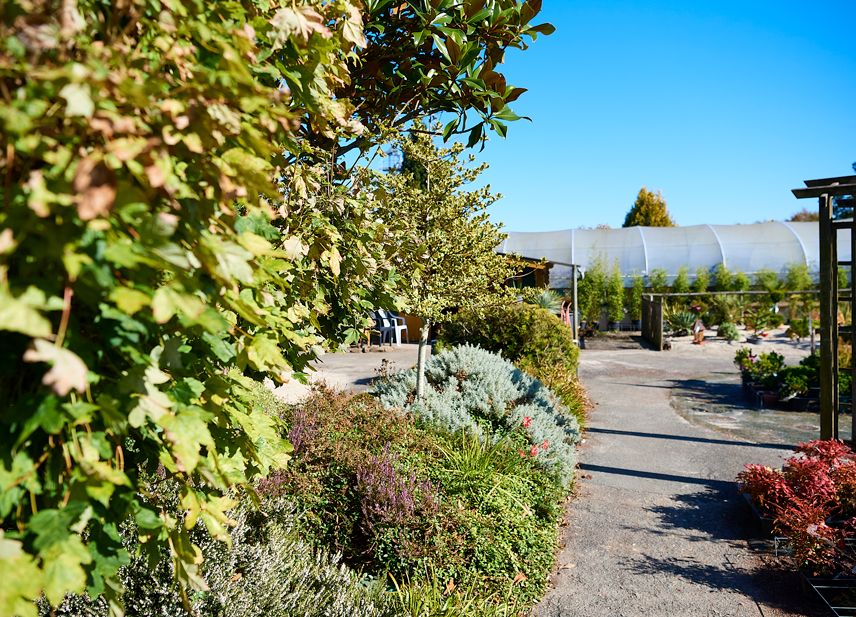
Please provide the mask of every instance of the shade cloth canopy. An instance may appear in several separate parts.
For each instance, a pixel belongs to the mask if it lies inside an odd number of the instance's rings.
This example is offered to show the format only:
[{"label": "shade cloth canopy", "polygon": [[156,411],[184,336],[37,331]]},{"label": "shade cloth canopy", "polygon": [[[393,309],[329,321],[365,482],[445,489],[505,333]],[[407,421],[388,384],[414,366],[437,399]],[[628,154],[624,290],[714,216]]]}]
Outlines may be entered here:
[{"label": "shade cloth canopy", "polygon": [[[684,227],[633,227],[617,229],[572,229],[548,232],[509,232],[508,237],[497,250],[504,253],[515,253],[524,257],[558,262],[550,271],[550,287],[556,289],[570,288],[571,264],[579,265],[584,271],[599,253],[610,266],[616,259],[627,286],[634,274],[648,275],[655,269],[667,270],[671,283],[681,266],[689,266],[691,281],[698,267],[706,267],[712,271],[719,263],[725,263],[731,270],[738,269],[751,275],[763,269],[784,272],[789,263],[805,263],[813,273],[817,269],[819,254],[819,232],[817,222],[769,222],[747,225],[700,225]],[[838,230],[838,256],[842,261],[850,260],[849,230]]]}]

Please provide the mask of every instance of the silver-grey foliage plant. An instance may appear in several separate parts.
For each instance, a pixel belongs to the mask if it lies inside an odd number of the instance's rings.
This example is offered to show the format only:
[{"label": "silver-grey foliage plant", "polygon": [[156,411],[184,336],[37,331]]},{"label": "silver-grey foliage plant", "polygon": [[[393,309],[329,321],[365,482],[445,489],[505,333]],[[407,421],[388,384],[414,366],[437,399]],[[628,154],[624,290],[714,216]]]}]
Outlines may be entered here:
[{"label": "silver-grey foliage plant", "polygon": [[[192,595],[194,614],[209,617],[392,617],[398,615],[380,584],[363,585],[358,575],[339,561],[341,557],[316,548],[299,537],[297,515],[293,506],[283,497],[264,502],[261,510],[239,506],[228,513],[238,523],[229,530],[231,546],[216,540],[200,525],[191,533],[204,556],[200,572],[210,590]],[[156,568],[149,570],[144,558],[138,558],[119,572],[130,597],[124,598],[132,613],[145,617],[189,616],[181,605],[171,572],[171,559],[166,555]],[[67,594],[62,604],[53,611],[42,598],[39,605],[41,615],[54,614],[63,617],[108,617],[107,605],[99,599],[94,601],[83,595]]]},{"label": "silver-grey foliage plant", "polygon": [[533,449],[535,460],[565,487],[572,478],[576,462],[575,448],[580,439],[580,428],[577,421],[554,393],[533,377],[516,368],[514,364],[498,355],[473,346],[463,345],[430,357],[426,365],[427,384],[424,400],[415,398],[416,375],[413,369],[398,372],[375,384],[373,392],[385,406],[412,413],[425,422],[456,432],[466,429],[482,435],[484,426],[491,425],[500,429],[488,436],[494,441],[528,422],[525,430]]}]

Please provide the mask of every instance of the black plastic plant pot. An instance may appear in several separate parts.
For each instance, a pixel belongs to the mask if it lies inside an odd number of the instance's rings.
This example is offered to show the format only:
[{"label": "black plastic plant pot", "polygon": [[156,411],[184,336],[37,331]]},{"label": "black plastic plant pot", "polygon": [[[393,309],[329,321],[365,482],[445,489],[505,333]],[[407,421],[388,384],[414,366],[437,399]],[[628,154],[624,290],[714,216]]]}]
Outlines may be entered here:
[{"label": "black plastic plant pot", "polygon": [[817,600],[818,599],[828,606],[837,617],[856,617],[856,578],[851,574],[840,573],[836,575],[822,576],[817,576],[800,567],[799,571],[803,593],[806,598]]},{"label": "black plastic plant pot", "polygon": [[807,397],[803,397],[797,396],[789,399],[790,410],[798,412],[804,412],[808,411],[811,403],[814,399]]},{"label": "black plastic plant pot", "polygon": [[641,331],[642,324],[642,320],[640,319],[635,319],[631,321],[633,331]]},{"label": "black plastic plant pot", "polygon": [[774,536],[774,519],[771,517],[765,516],[747,493],[742,493],[743,498],[745,499],[752,512],[752,517],[757,531],[761,537],[770,537]]}]

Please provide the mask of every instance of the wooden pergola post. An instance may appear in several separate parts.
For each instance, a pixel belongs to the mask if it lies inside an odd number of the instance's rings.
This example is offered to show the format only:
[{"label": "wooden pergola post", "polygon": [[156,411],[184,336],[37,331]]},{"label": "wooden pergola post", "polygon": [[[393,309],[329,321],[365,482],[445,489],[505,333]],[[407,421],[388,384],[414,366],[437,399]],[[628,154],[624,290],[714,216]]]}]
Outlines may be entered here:
[{"label": "wooden pergola post", "polygon": [[[853,221],[832,221],[832,197],[856,194],[856,176],[842,177],[805,181],[806,188],[792,190],[797,199],[817,197],[819,201],[819,221],[820,329],[820,438],[824,440],[838,438],[839,391],[838,386],[838,325],[837,321],[839,294],[837,270],[839,265],[851,265],[851,303],[853,299],[852,263],[856,246]],[[849,229],[851,233],[851,262],[838,262],[837,229]],[[851,401],[851,414],[856,422],[856,406]],[[853,374],[856,375],[856,368],[852,368]]]}]

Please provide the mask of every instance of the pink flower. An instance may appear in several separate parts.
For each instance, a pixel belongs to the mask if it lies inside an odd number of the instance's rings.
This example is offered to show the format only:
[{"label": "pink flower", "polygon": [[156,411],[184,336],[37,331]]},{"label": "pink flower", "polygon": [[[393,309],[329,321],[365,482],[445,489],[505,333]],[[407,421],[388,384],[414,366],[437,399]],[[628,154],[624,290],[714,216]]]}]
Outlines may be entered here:
[{"label": "pink flower", "polygon": [[521,450],[520,449],[519,454],[522,458],[523,457],[525,456],[524,452]]},{"label": "pink flower", "polygon": [[549,440],[545,440],[542,445],[542,449],[546,450],[548,446],[549,442]]},{"label": "pink flower", "polygon": [[524,417],[523,422],[523,426],[528,428],[531,424],[531,418],[527,416],[528,417]]},{"label": "pink flower", "polygon": [[530,455],[534,457],[535,456],[538,454],[538,446],[536,445],[535,447],[534,445],[530,451]]}]

